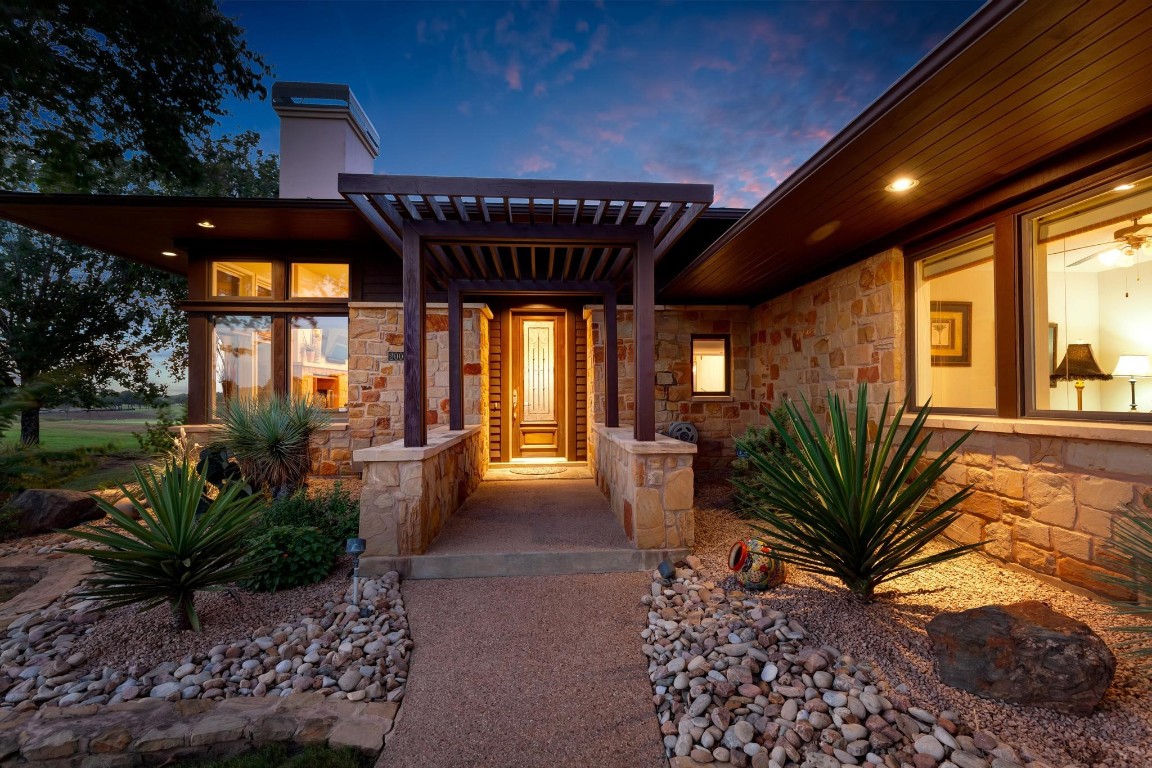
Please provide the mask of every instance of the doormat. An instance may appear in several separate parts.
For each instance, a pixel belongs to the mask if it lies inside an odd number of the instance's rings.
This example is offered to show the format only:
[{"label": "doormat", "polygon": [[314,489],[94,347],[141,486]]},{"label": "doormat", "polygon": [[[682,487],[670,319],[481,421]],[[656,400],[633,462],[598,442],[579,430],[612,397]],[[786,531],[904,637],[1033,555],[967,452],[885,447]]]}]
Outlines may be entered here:
[{"label": "doormat", "polygon": [[524,475],[547,475],[560,474],[567,471],[567,467],[551,466],[527,466],[523,467],[510,468],[508,471],[515,474]]}]

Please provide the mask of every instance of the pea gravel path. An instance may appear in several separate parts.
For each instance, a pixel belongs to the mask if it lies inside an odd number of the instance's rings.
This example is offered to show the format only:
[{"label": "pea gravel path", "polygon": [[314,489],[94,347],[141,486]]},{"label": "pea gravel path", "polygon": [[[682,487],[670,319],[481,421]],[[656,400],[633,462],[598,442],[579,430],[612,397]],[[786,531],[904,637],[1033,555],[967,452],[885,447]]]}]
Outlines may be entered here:
[{"label": "pea gravel path", "polygon": [[648,573],[408,581],[402,587],[415,647],[411,672],[395,733],[390,736],[376,768],[433,768],[444,766],[543,768],[570,766],[608,768],[666,768],[652,701],[652,692],[638,638],[646,623],[637,601],[650,588]]}]

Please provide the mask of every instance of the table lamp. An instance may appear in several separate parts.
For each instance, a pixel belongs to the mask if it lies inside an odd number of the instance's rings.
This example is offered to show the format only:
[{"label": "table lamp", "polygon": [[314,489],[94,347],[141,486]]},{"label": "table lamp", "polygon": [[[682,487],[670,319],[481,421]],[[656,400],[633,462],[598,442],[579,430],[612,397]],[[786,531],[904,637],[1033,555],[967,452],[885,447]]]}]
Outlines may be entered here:
[{"label": "table lamp", "polygon": [[1152,365],[1147,355],[1121,355],[1112,376],[1117,377],[1128,377],[1131,389],[1131,398],[1130,411],[1136,411],[1137,407],[1135,391],[1136,378],[1152,377]]},{"label": "table lamp", "polygon": [[1103,372],[1096,361],[1090,344],[1082,342],[1068,344],[1065,356],[1051,376],[1051,381],[1074,381],[1077,392],[1077,411],[1083,411],[1083,391],[1086,380],[1112,380],[1112,375]]}]

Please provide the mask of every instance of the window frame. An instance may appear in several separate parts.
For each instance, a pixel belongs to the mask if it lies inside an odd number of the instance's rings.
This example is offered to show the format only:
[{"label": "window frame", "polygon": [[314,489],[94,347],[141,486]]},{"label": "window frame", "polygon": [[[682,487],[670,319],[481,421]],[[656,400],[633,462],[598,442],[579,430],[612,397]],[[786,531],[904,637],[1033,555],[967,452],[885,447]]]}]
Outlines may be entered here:
[{"label": "window frame", "polygon": [[696,378],[694,368],[690,371],[691,381],[691,396],[693,400],[726,399],[732,399],[733,361],[731,351],[731,334],[701,334],[693,333],[690,337],[689,357],[692,364],[696,340],[706,341],[722,340],[724,344],[724,391],[720,392],[712,391],[696,391]]}]

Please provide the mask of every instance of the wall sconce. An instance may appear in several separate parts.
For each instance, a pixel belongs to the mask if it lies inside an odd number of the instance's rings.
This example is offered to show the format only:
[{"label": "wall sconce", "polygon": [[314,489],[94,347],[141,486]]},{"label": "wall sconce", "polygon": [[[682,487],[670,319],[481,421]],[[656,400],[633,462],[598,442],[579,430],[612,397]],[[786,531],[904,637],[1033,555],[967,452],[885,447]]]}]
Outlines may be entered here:
[{"label": "wall sconce", "polygon": [[1131,389],[1131,398],[1130,411],[1136,411],[1137,407],[1135,391],[1136,378],[1152,377],[1152,365],[1147,355],[1121,355],[1113,373],[1113,377],[1128,377]]},{"label": "wall sconce", "polygon": [[1077,342],[1068,345],[1065,356],[1051,376],[1051,381],[1074,381],[1077,392],[1077,411],[1083,411],[1082,395],[1086,380],[1112,380],[1112,375],[1103,372],[1096,361],[1090,343]]}]

